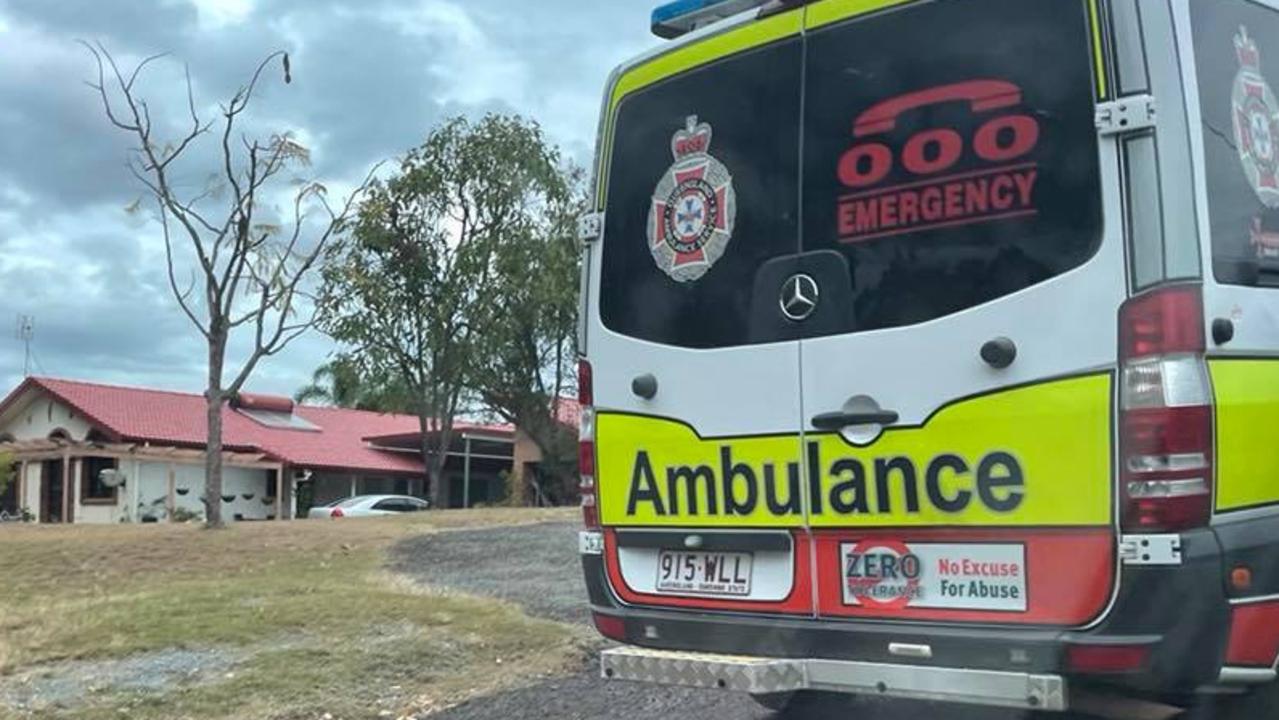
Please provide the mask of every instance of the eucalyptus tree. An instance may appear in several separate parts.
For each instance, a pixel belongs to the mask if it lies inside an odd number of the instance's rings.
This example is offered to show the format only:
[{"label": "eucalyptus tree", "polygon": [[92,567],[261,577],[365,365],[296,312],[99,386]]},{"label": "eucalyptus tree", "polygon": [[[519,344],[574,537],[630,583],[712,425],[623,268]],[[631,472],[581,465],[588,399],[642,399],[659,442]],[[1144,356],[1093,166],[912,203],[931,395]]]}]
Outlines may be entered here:
[{"label": "eucalyptus tree", "polygon": [[513,270],[506,261],[509,244],[527,242],[546,224],[550,209],[563,202],[568,192],[557,151],[550,147],[537,124],[514,116],[489,115],[477,121],[454,117],[432,131],[421,146],[407,153],[392,176],[374,182],[360,205],[347,241],[331,249],[322,296],[324,330],[347,346],[365,371],[397,379],[410,395],[421,433],[421,446],[435,507],[448,507],[450,490],[443,472],[458,418],[483,394],[475,389],[495,317],[494,309],[507,285],[503,274]]}]

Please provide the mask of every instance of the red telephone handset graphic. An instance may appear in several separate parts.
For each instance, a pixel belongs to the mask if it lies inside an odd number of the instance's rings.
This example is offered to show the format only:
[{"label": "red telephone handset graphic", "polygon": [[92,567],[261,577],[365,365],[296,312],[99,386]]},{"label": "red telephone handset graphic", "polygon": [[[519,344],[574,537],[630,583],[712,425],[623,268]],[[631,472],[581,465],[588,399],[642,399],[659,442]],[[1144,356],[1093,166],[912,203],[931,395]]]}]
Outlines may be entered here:
[{"label": "red telephone handset graphic", "polygon": [[862,137],[892,130],[895,126],[899,116],[908,111],[944,102],[969,101],[972,112],[982,112],[1017,105],[1022,101],[1022,91],[1017,85],[1003,80],[981,79],[947,85],[906,94],[879,103],[859,115],[854,124],[853,137]]},{"label": "red telephone handset graphic", "polygon": [[[972,112],[977,113],[1013,107],[1022,104],[1023,94],[1020,87],[1008,81],[989,79],[979,79],[931,88],[902,95],[880,102],[860,114],[853,124],[853,137],[860,138],[892,131],[903,113],[941,103],[967,102]],[[990,163],[1007,162],[1026,155],[1038,144],[1040,131],[1038,121],[1029,114],[998,115],[984,123],[972,136],[972,147],[979,158]],[[917,176],[934,175],[950,169],[958,162],[964,152],[965,140],[954,128],[942,127],[919,131],[901,146],[901,161],[906,170]],[[881,142],[866,142],[854,146],[841,156],[837,172],[844,185],[853,188],[863,188],[876,185],[887,177],[894,167],[894,150]]]}]

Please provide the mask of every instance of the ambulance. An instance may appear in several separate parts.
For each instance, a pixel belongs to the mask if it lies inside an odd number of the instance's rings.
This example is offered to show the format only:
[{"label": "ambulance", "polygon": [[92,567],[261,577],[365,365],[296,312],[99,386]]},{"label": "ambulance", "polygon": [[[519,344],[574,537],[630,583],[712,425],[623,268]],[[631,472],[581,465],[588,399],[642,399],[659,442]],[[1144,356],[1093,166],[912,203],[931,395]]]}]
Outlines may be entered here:
[{"label": "ambulance", "polygon": [[1209,718],[1279,718],[1279,96],[1279,1],[1268,0],[683,0],[655,10],[652,29],[670,41],[614,71],[603,100],[591,210],[579,224],[584,259],[580,336],[582,560],[595,627],[618,644],[602,652],[605,678],[744,691],[774,709],[814,691],[1064,712],[1094,693],[1212,709]]}]

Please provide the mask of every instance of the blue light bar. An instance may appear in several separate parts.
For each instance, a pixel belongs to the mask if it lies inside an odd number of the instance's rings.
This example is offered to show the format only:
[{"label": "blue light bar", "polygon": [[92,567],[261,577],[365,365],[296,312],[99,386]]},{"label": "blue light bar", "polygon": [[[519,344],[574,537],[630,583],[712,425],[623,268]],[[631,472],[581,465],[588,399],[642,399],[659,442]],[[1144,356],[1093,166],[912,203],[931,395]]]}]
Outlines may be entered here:
[{"label": "blue light bar", "polygon": [[653,11],[651,21],[652,32],[657,36],[668,39],[678,37],[697,28],[753,8],[767,4],[770,0],[676,0],[658,7]]}]

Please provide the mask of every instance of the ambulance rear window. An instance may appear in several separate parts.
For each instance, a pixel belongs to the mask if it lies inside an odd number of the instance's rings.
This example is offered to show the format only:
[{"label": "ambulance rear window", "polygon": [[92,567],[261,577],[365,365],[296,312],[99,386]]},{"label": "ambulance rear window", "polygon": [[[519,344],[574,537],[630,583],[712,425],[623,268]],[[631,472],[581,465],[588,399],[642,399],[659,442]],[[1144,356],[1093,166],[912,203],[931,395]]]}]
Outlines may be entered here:
[{"label": "ambulance rear window", "polygon": [[1059,275],[1087,261],[1100,246],[1102,223],[1098,142],[1094,119],[1094,80],[1087,3],[1081,1],[967,0],[924,3],[818,30],[808,36],[805,142],[804,251],[835,250],[846,258],[851,285],[849,331],[857,332],[924,322],[1001,298]]},{"label": "ambulance rear window", "polygon": [[1221,284],[1259,284],[1258,270],[1269,265],[1269,275],[1279,275],[1279,119],[1279,103],[1273,83],[1279,82],[1279,12],[1247,0],[1216,0],[1210,3],[1191,3],[1191,15],[1201,108],[1214,275]]},{"label": "ambulance rear window", "polygon": [[[599,296],[600,317],[609,329],[632,337],[689,348],[714,348],[887,328],[924,322],[998,299],[1060,275],[1086,262],[1100,246],[1102,223],[1098,141],[1094,118],[1093,39],[1086,0],[935,0],[862,16],[692,69],[626,96],[617,112],[611,147]],[[799,267],[812,268],[824,308],[803,323],[778,309],[784,281]]]},{"label": "ambulance rear window", "polygon": [[599,300],[603,324],[620,333],[652,341],[696,349],[748,344],[753,278],[761,265],[777,255],[792,255],[798,251],[798,186],[801,41],[795,38],[696,68],[627,97],[618,109],[609,179]]}]

